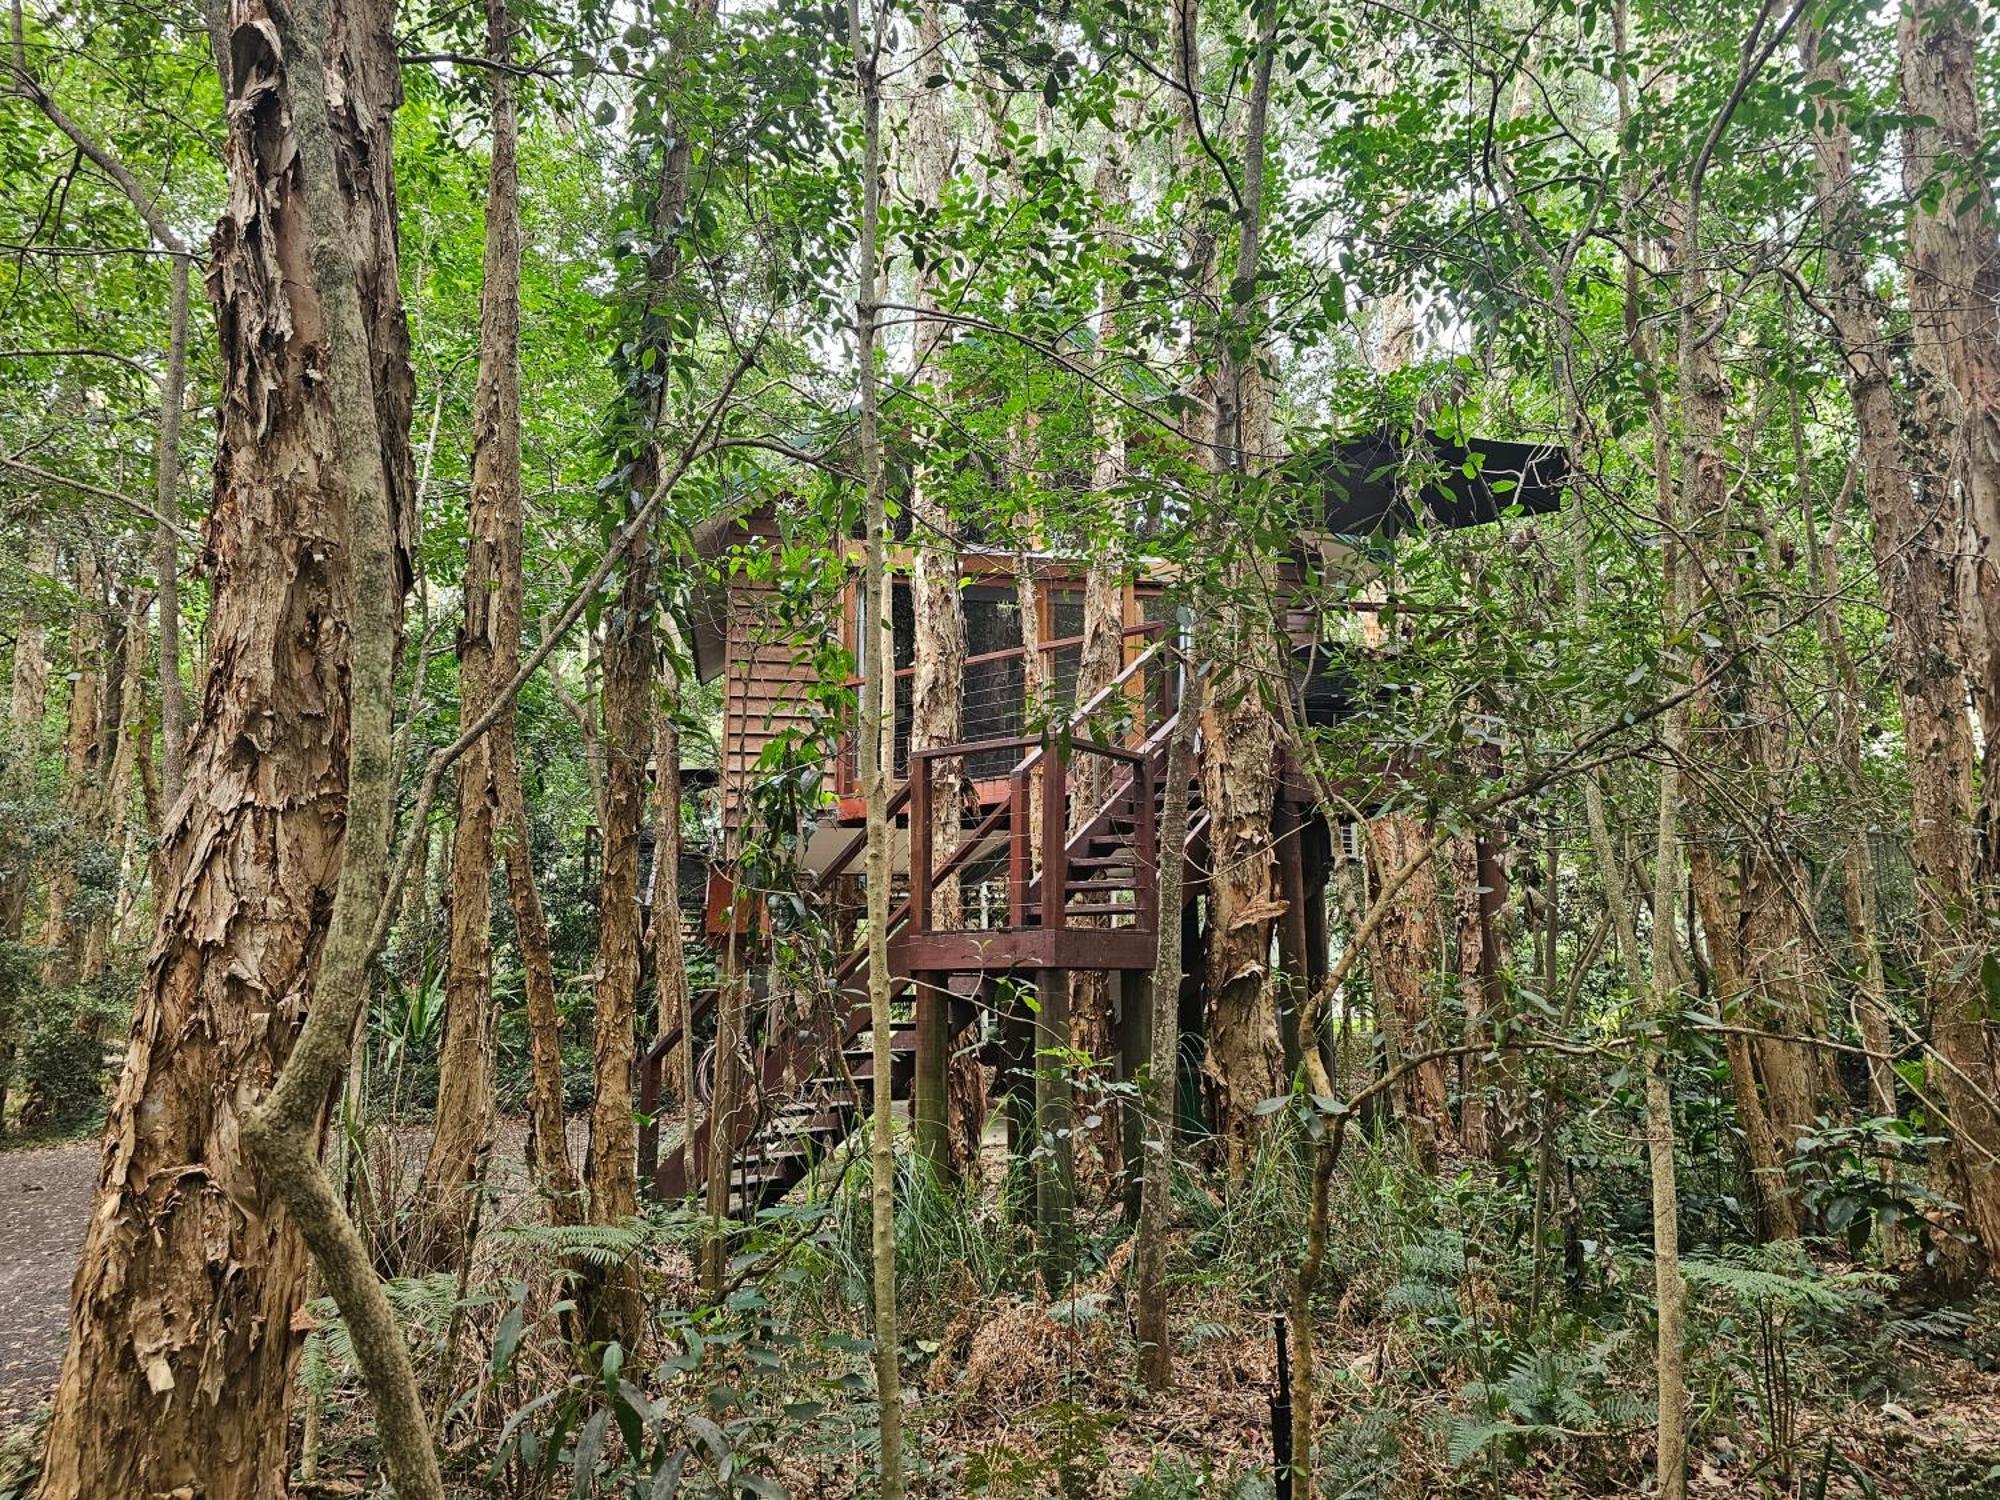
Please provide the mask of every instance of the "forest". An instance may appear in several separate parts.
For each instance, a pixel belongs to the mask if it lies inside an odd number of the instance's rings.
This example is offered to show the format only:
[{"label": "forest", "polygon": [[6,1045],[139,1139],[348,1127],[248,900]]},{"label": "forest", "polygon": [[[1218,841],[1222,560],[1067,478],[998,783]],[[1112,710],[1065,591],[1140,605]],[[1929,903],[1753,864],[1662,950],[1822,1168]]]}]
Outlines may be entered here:
[{"label": "forest", "polygon": [[1994,0],[620,0],[10,0],[0,63],[0,639],[12,709],[0,736],[0,1500],[1060,1498],[1066,1500],[1413,1500],[1433,1496],[1975,1500],[2000,1494],[2000,740],[2000,98]]}]

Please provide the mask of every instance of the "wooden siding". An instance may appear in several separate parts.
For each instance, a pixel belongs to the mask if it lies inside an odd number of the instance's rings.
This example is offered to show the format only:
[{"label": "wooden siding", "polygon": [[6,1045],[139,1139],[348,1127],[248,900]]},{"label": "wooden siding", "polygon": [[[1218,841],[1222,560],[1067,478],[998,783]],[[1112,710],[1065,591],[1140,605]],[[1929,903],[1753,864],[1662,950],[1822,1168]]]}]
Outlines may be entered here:
[{"label": "wooden siding", "polygon": [[729,589],[722,765],[723,816],[727,827],[737,826],[762,752],[775,738],[811,723],[809,700],[816,681],[813,659],[816,641],[779,623],[770,607],[773,590],[738,580]]}]

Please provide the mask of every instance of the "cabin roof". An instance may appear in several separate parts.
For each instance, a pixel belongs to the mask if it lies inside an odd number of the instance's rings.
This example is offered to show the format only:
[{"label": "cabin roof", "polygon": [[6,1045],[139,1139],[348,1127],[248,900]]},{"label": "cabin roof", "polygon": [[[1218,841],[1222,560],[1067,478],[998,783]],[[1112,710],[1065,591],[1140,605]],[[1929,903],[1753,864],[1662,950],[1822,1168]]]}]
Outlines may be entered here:
[{"label": "cabin roof", "polygon": [[1532,515],[1557,510],[1571,470],[1566,449],[1558,445],[1471,438],[1461,442],[1430,431],[1405,438],[1385,430],[1323,447],[1302,461],[1325,491],[1324,525],[1328,532],[1342,537],[1394,536],[1416,523],[1456,530],[1497,521],[1510,507]]},{"label": "cabin roof", "polygon": [[[1542,515],[1558,509],[1571,472],[1568,451],[1561,446],[1470,437],[1462,441],[1429,431],[1407,435],[1384,429],[1316,448],[1295,461],[1303,479],[1322,490],[1321,535],[1348,539],[1393,538],[1411,527],[1463,528],[1495,522],[1510,510]],[[697,678],[706,684],[724,671],[728,650],[730,588],[705,581],[694,590],[689,609],[690,642]],[[714,562],[737,542],[763,537],[775,543],[779,534],[773,503],[744,497],[694,529],[691,551],[703,562]]]}]

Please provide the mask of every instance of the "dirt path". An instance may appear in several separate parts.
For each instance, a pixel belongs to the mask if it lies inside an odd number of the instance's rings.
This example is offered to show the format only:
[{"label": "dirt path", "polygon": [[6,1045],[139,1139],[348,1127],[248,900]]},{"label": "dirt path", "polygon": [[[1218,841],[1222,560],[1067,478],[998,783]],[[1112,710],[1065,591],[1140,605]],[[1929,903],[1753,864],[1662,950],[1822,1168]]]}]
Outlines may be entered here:
[{"label": "dirt path", "polygon": [[45,1148],[0,1151],[0,1429],[47,1399],[59,1369],[66,1342],[70,1284],[95,1195],[99,1146],[94,1138]]},{"label": "dirt path", "polygon": [[[70,1285],[96,1191],[99,1147],[95,1138],[35,1149],[0,1150],[0,1431],[50,1398],[66,1345]],[[502,1202],[516,1209],[530,1190],[522,1156],[525,1122],[510,1118],[502,1121],[490,1180]],[[428,1126],[397,1131],[396,1164],[414,1177],[429,1141]],[[587,1142],[588,1121],[580,1116],[569,1123],[572,1160],[581,1163]]]}]

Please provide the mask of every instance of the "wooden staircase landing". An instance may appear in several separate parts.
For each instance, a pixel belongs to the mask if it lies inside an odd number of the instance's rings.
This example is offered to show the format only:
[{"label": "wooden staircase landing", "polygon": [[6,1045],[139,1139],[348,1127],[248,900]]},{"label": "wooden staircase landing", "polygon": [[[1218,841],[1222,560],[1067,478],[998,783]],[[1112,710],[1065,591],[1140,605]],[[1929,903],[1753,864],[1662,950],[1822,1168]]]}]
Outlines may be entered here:
[{"label": "wooden staircase landing", "polygon": [[[889,921],[889,956],[896,1011],[907,1017],[920,984],[951,996],[941,1015],[947,1049],[958,1046],[1005,973],[1152,970],[1159,926],[1157,827],[1164,801],[1167,748],[1179,721],[1165,692],[1140,694],[1135,687],[1151,663],[1155,688],[1169,681],[1168,652],[1155,643],[1048,737],[974,742],[912,752],[909,778],[890,801],[889,817],[907,824],[910,850],[909,882]],[[730,1214],[738,1218],[779,1199],[852,1132],[873,1102],[875,1082],[864,941],[838,964],[824,1009],[782,1033],[752,1039],[744,1100],[722,1129],[730,1162]],[[657,1198],[679,1200],[706,1182],[711,1140],[706,1120],[687,1143],[661,1154],[656,1126],[664,1065],[681,1036],[675,1027],[653,1044],[640,1063],[641,1170]],[[1018,755],[1003,798],[989,808],[962,796],[964,763],[1009,751]],[[892,1036],[891,1097],[909,1101],[915,1092],[919,1023],[898,1018]],[[866,841],[865,829],[856,833],[821,873],[820,884],[854,871]],[[1205,817],[1192,814],[1185,860],[1205,848]],[[958,884],[957,920],[941,924],[941,886]],[[1112,742],[1090,736],[1116,709],[1124,723]],[[941,822],[960,835],[948,852],[932,847]],[[944,795],[968,809],[954,820],[935,817]],[[697,1019],[714,1008],[710,993],[694,1006]]]}]

